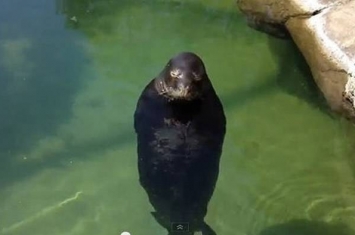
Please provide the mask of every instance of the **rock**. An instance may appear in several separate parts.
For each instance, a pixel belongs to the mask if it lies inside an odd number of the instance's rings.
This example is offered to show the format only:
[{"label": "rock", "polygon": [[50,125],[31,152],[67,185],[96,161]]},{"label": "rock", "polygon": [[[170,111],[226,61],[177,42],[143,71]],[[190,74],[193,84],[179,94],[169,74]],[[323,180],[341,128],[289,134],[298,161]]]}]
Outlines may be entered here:
[{"label": "rock", "polygon": [[245,14],[249,26],[255,29],[269,34],[275,36],[279,38],[290,38],[285,27],[283,24],[288,14],[282,6],[283,5],[282,1],[272,0],[265,0],[261,3],[255,0],[238,0],[237,2],[240,10]]},{"label": "rock", "polygon": [[309,17],[316,14],[324,9],[328,8],[335,5],[342,4],[352,1],[353,0],[261,0],[237,0],[237,3],[240,10],[249,17],[255,17],[262,20],[266,22],[274,23],[283,24],[289,19],[293,17]]},{"label": "rock", "polygon": [[[340,0],[336,1],[326,0],[265,0],[261,1],[253,0],[238,0],[238,5],[241,10],[250,19],[254,19],[270,24],[284,26],[288,31],[302,53],[311,69],[315,81],[325,97],[331,109],[355,121],[355,32],[353,29],[353,22],[355,22],[355,0]],[[263,31],[269,33],[267,27]]]},{"label": "rock", "polygon": [[349,117],[355,120],[355,64],[355,31],[351,30],[355,21],[355,0],[344,4],[331,7],[312,17],[304,19],[296,17],[288,20],[286,25],[298,47],[302,52],[311,69],[314,78],[316,82],[332,109]]},{"label": "rock", "polygon": [[306,4],[303,2],[315,1],[313,0],[305,1],[287,0],[263,0],[262,3],[258,0],[238,0],[237,2],[240,9],[246,16],[247,18],[248,25],[260,31],[262,31],[279,38],[289,38],[289,35],[284,27],[284,24],[289,18],[299,16],[309,16],[314,14],[318,11],[322,9],[327,5],[319,3]]},{"label": "rock", "polygon": [[290,37],[290,35],[285,26],[282,24],[271,22],[267,22],[263,21],[263,18],[255,16],[247,16],[247,22],[249,26],[257,30],[271,35],[278,38],[285,39],[289,39]]}]

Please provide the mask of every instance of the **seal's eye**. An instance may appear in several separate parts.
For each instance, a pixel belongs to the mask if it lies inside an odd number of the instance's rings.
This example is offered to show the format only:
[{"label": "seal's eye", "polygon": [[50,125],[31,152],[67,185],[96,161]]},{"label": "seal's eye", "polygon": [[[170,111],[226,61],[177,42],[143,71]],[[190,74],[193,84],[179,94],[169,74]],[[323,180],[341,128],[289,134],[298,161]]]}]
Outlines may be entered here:
[{"label": "seal's eye", "polygon": [[171,70],[170,72],[170,76],[173,77],[177,77],[181,74],[180,70],[176,69],[175,70]]}]

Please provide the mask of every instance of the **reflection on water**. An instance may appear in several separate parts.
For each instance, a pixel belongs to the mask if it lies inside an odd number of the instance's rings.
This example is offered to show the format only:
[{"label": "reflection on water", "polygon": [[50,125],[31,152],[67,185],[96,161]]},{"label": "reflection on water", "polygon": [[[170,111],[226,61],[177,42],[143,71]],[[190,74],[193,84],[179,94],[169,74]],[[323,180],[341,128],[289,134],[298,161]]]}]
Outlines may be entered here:
[{"label": "reflection on water", "polygon": [[49,234],[118,234],[127,230],[133,235],[147,234],[162,235],[167,233],[149,214],[153,209],[139,183],[136,162],[136,145],[132,118],[141,89],[161,70],[162,62],[180,51],[194,51],[203,58],[214,86],[223,104],[228,123],[217,185],[209,204],[205,221],[220,235],[258,235],[275,226],[282,226],[295,219],[320,222],[319,227],[325,229],[343,223],[352,229],[348,234],[354,234],[355,217],[354,146],[355,133],[353,127],[345,121],[329,114],[313,82],[302,58],[291,42],[271,38],[248,27],[232,1],[201,0],[169,1],[51,0],[1,0],[0,5],[0,132],[0,234],[32,235]]},{"label": "reflection on water", "polygon": [[[157,221],[171,234],[187,230],[185,234],[192,234],[196,231],[201,231],[205,235],[212,235],[216,234],[204,221],[207,211],[207,207],[213,193],[219,173],[219,164],[226,128],[226,120],[222,105],[205,70],[205,66],[199,57],[192,53],[179,53],[170,60],[161,73],[146,86],[139,99],[134,117],[134,126],[137,133],[138,157],[138,163],[140,182],[148,194],[150,202],[155,210],[153,214]],[[188,228],[181,227],[175,228],[173,223],[187,223],[176,226],[188,226]]]}]

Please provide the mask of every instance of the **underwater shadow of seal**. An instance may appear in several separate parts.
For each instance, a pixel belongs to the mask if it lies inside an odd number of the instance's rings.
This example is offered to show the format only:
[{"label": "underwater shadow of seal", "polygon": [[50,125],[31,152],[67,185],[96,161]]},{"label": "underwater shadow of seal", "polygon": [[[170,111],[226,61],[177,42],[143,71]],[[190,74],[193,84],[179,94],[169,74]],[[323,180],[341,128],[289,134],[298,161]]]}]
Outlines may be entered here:
[{"label": "underwater shadow of seal", "polygon": [[207,211],[207,207],[213,193],[219,173],[219,163],[226,130],[226,120],[222,104],[217,95],[208,77],[202,60],[195,54],[188,52],[183,52],[172,58],[165,67],[162,72],[147,85],[139,98],[134,117],[134,125],[137,136],[138,170],[140,183],[148,195],[150,202],[156,211],[151,213],[160,225],[164,227],[170,234],[174,234],[171,224],[184,222],[189,224],[189,231],[178,233],[192,235],[196,231],[201,231],[205,235],[211,235],[216,234],[204,221]]}]

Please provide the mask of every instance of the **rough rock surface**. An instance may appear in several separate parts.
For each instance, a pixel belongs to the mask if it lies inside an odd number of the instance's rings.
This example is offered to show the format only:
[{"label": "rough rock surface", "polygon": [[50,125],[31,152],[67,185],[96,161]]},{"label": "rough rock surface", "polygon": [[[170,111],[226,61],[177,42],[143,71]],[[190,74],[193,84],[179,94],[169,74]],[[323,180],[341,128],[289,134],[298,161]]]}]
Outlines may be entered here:
[{"label": "rough rock surface", "polygon": [[238,5],[241,11],[245,13],[249,19],[256,19],[268,23],[285,26],[304,56],[310,67],[315,81],[333,110],[343,114],[355,122],[355,12],[355,0],[262,0],[238,0]]},{"label": "rough rock surface", "polygon": [[241,11],[245,13],[248,16],[257,16],[262,17],[264,21],[283,24],[289,19],[293,17],[309,17],[318,13],[324,9],[331,7],[335,5],[342,5],[353,0],[237,0],[238,5]]}]

